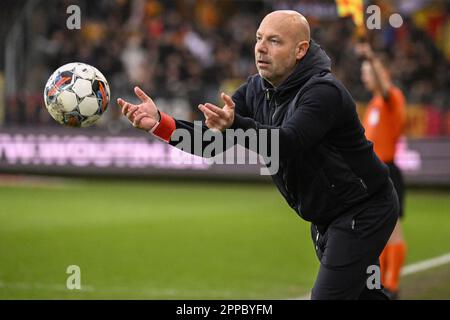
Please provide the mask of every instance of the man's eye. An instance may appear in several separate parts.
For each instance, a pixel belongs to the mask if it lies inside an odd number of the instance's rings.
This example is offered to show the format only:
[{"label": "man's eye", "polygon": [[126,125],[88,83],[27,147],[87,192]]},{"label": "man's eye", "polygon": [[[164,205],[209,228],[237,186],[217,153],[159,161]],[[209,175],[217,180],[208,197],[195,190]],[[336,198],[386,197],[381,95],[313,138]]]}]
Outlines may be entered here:
[{"label": "man's eye", "polygon": [[280,42],[279,41],[275,39],[272,39],[271,42],[276,44]]}]

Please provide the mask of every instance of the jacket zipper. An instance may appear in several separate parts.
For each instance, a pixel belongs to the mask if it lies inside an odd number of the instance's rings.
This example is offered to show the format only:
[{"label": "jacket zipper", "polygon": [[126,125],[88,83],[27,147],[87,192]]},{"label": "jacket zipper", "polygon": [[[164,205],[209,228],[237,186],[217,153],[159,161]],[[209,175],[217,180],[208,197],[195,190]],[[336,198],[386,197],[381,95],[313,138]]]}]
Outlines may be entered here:
[{"label": "jacket zipper", "polygon": [[277,114],[278,108],[277,102],[275,97],[273,97],[274,103],[274,109],[271,119],[272,119],[272,123],[274,123],[275,119],[275,115]]},{"label": "jacket zipper", "polygon": [[359,179],[361,183],[365,190],[369,189],[367,187],[367,186],[363,180],[364,179],[359,178],[361,179]]}]

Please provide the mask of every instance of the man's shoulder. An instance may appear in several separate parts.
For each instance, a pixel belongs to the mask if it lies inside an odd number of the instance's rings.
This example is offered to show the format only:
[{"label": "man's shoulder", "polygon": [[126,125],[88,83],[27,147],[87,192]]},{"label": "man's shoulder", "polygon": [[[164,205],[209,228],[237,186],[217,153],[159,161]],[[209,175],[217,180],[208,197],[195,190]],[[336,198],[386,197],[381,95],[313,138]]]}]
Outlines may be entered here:
[{"label": "man's shoulder", "polygon": [[246,81],[242,83],[238,89],[236,90],[235,95],[245,96],[245,97],[258,95],[257,94],[265,89],[263,87],[263,82],[261,77],[258,73],[253,75],[249,76]]},{"label": "man's shoulder", "polygon": [[247,77],[246,82],[242,83],[232,96],[232,98],[235,103],[235,107],[236,113],[246,117],[250,117],[253,116],[255,108],[254,103],[255,97],[261,94],[263,90],[262,79],[258,74]]},{"label": "man's shoulder", "polygon": [[340,100],[344,90],[345,92],[345,87],[330,73],[323,76],[315,76],[310,79],[303,87],[299,89],[299,94],[304,97],[325,98],[327,99],[331,97]]},{"label": "man's shoulder", "polygon": [[262,77],[258,74],[255,74],[248,77],[246,82],[247,88],[251,89],[253,91],[261,91],[264,89],[263,85],[263,81]]}]

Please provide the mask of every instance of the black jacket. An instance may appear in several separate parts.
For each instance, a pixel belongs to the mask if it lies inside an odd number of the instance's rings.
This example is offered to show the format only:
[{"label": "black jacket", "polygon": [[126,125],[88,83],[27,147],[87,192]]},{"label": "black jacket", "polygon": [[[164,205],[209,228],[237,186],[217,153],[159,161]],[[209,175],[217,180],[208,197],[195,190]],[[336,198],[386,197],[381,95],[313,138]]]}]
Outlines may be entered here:
[{"label": "black jacket", "polygon": [[[232,128],[253,129],[279,129],[280,168],[272,178],[279,190],[293,209],[304,219],[320,225],[326,225],[353,206],[363,202],[382,188],[388,188],[388,168],[375,156],[372,143],[365,139],[364,131],[357,114],[355,104],[350,94],[342,84],[331,74],[330,59],[318,44],[311,40],[310,48],[291,75],[278,87],[274,88],[258,75],[251,76],[235,93],[232,98],[236,105],[235,119]],[[176,121],[177,128],[193,128],[190,124],[184,121]]]}]

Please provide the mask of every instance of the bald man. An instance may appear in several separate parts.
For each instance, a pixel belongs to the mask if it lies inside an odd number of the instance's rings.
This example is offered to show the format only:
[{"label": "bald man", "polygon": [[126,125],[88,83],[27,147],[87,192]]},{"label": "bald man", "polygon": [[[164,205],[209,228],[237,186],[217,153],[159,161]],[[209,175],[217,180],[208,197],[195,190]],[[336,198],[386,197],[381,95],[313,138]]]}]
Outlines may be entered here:
[{"label": "bald man", "polygon": [[[374,155],[372,143],[366,140],[352,97],[342,84],[332,75],[330,59],[319,45],[310,39],[310,30],[307,20],[296,11],[275,11],[265,17],[257,30],[255,48],[255,61],[258,73],[248,78],[231,97],[222,92],[223,108],[207,103],[198,106],[205,116],[203,131],[211,129],[217,132],[223,132],[228,129],[256,130],[259,137],[265,133],[279,137],[276,141],[279,152],[279,170],[271,176],[273,181],[291,208],[303,219],[311,222],[311,236],[321,265],[312,291],[311,299],[385,299],[380,283],[378,258],[391,234],[398,217],[398,199],[388,175],[388,168]],[[187,121],[176,119],[160,111],[149,96],[136,87],[135,92],[142,102],[137,106],[118,98],[123,113],[136,128],[146,131],[174,146],[180,142],[171,138],[177,129],[186,129],[194,138],[194,124]],[[269,151],[276,149],[272,143],[267,142]],[[192,147],[190,152],[203,156]],[[204,148],[209,144],[203,141]]]}]

